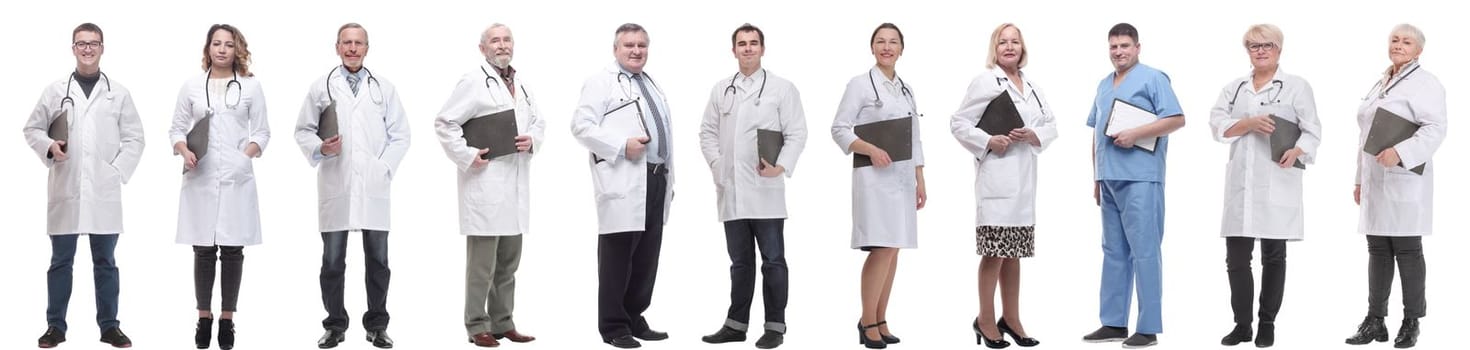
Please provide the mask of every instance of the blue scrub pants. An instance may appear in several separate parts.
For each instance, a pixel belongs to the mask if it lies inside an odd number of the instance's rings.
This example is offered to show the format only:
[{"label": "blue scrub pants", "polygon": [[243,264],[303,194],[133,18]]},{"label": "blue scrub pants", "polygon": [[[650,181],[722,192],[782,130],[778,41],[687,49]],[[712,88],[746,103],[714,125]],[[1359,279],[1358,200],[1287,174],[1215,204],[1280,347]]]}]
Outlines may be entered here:
[{"label": "blue scrub pants", "polygon": [[1163,234],[1164,214],[1164,200],[1163,183],[1155,182],[1101,180],[1100,196],[1103,228],[1102,246],[1104,253],[1101,278],[1099,315],[1102,325],[1127,328],[1133,285],[1137,285],[1139,305],[1138,310],[1137,333],[1157,334],[1162,332],[1161,309],[1161,296],[1162,292],[1160,247]]}]

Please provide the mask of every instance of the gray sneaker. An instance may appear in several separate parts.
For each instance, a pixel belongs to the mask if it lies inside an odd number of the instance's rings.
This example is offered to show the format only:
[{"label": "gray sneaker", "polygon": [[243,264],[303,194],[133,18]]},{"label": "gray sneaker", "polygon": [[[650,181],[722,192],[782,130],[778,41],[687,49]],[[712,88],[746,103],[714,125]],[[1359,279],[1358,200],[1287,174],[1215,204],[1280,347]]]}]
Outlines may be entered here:
[{"label": "gray sneaker", "polygon": [[1091,333],[1086,335],[1082,338],[1084,342],[1095,343],[1123,341],[1127,336],[1127,327],[1121,327],[1103,326]]},{"label": "gray sneaker", "polygon": [[1144,348],[1150,346],[1157,345],[1157,336],[1153,334],[1136,333],[1124,340],[1122,347],[1130,349]]}]

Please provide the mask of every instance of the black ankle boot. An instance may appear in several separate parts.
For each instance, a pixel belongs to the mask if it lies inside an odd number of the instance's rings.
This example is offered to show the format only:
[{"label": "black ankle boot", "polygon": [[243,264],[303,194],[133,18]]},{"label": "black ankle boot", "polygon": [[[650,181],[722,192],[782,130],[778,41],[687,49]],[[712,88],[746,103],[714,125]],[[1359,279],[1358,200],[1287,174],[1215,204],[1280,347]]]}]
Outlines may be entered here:
[{"label": "black ankle boot", "polygon": [[218,342],[219,348],[223,350],[228,350],[232,349],[235,342],[235,333],[233,319],[220,319],[219,323]]},{"label": "black ankle boot", "polygon": [[1258,324],[1257,331],[1255,338],[1255,347],[1262,348],[1270,347],[1274,345],[1274,322],[1262,322]]},{"label": "black ankle boot", "polygon": [[1384,318],[1375,316],[1367,316],[1359,326],[1357,332],[1351,337],[1346,339],[1346,344],[1357,345],[1363,345],[1373,341],[1384,342],[1388,341],[1388,332],[1384,323]]},{"label": "black ankle boot", "polygon": [[1240,324],[1238,323],[1231,332],[1222,338],[1221,344],[1227,346],[1233,346],[1243,342],[1247,342],[1252,340],[1252,330],[1248,324]]},{"label": "black ankle boot", "polygon": [[1402,349],[1414,347],[1417,342],[1417,338],[1420,332],[1419,329],[1419,322],[1417,318],[1405,318],[1402,323],[1394,342],[1395,342],[1394,347]]},{"label": "black ankle boot", "polygon": [[210,347],[210,342],[213,320],[212,318],[200,317],[197,322],[195,336],[195,344],[197,349],[206,349]]}]

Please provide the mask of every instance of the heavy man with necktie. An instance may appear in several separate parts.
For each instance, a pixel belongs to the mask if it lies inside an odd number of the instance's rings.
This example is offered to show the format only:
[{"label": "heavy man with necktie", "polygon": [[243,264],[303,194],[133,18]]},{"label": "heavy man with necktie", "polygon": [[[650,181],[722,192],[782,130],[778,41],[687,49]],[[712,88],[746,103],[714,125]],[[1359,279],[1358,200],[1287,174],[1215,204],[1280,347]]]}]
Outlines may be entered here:
[{"label": "heavy man with necktie", "polygon": [[649,341],[668,339],[668,334],[651,329],[642,313],[649,307],[655,282],[664,223],[667,219],[673,184],[670,122],[667,102],[659,86],[643,69],[646,63],[649,41],[647,32],[640,25],[628,23],[616,29],[613,50],[617,63],[586,79],[572,122],[572,132],[578,142],[590,151],[589,162],[598,214],[598,273],[598,327],[604,342],[619,348],[635,348],[641,346],[638,339]]}]

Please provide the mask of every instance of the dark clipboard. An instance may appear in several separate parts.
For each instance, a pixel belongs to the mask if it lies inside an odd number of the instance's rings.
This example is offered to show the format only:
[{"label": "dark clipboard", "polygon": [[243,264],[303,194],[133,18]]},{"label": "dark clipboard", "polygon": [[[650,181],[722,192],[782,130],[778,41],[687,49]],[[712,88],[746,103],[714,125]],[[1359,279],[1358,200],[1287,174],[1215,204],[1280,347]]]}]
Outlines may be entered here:
[{"label": "dark clipboard", "polygon": [[757,129],[757,150],[759,159],[775,166],[780,153],[784,146],[784,134],[780,131],[764,129]]},{"label": "dark clipboard", "polygon": [[336,110],[337,104],[335,101],[331,101],[319,115],[317,130],[317,135],[323,140],[339,135],[339,124],[338,115]]},{"label": "dark clipboard", "polygon": [[[1273,161],[1280,162],[1286,151],[1295,148],[1302,132],[1298,124],[1272,114],[1270,117],[1274,122],[1275,128],[1269,137],[1270,143],[1270,147]],[[1304,164],[1298,158],[1292,166],[1301,169],[1306,169]]]},{"label": "dark clipboard", "polygon": [[489,152],[481,156],[482,159],[492,159],[517,152],[515,139],[519,133],[513,108],[507,110],[469,119],[462,124],[463,136],[470,148],[483,149],[488,148]]},{"label": "dark clipboard", "polygon": [[993,136],[1002,135],[1007,135],[1014,129],[1024,128],[1025,124],[1008,91],[1006,91],[990,101],[980,117],[975,127],[981,129],[988,134]]},{"label": "dark clipboard", "polygon": [[[912,141],[913,123],[912,116],[858,125],[854,127],[854,131],[858,138],[883,150],[888,154],[892,162],[898,162],[912,159],[913,145]],[[853,168],[859,168],[873,165],[870,156],[854,153]]]},{"label": "dark clipboard", "polygon": [[[50,124],[48,127],[48,137],[55,141],[69,141],[69,125],[68,121],[69,111],[64,109],[59,114]],[[63,144],[60,148],[62,152],[67,152],[67,145]]]},{"label": "dark clipboard", "polygon": [[[1412,137],[1419,129],[1420,125],[1380,107],[1376,110],[1366,139],[1363,148],[1364,152],[1375,156],[1383,150],[1396,145]],[[1408,170],[1419,175],[1423,175],[1425,165],[1423,164]],[[1404,166],[1401,162],[1399,166]]]},{"label": "dark clipboard", "polygon": [[[213,114],[209,113],[203,118],[195,122],[193,126],[186,136],[186,148],[196,156],[196,169],[204,158],[208,151],[210,127]],[[183,171],[187,172],[188,168]]]}]

